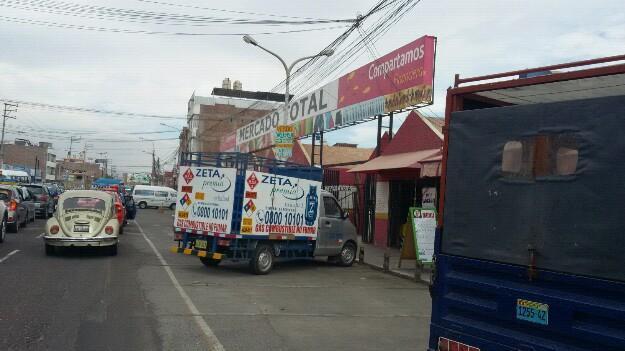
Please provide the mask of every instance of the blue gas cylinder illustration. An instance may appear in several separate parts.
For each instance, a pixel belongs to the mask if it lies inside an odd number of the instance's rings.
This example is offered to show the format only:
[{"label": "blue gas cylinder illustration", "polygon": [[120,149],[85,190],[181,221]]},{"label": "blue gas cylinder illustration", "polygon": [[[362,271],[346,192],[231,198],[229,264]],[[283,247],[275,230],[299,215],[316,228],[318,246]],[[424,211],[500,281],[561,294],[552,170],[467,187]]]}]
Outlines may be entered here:
[{"label": "blue gas cylinder illustration", "polygon": [[306,198],[306,203],[305,224],[308,226],[313,226],[316,220],[317,216],[318,207],[318,203],[317,186],[312,186],[312,184],[309,188],[309,192]]}]

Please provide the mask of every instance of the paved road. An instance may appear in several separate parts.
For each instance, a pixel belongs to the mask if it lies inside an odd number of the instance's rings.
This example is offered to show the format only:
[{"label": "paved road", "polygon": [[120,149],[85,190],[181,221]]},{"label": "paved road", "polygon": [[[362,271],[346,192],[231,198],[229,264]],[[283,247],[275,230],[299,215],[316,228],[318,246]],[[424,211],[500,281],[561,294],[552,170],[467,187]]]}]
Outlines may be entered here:
[{"label": "paved road", "polygon": [[335,267],[322,261],[283,262],[269,276],[255,276],[248,273],[245,264],[226,263],[218,268],[206,268],[194,257],[172,254],[167,250],[171,243],[171,212],[159,213],[155,210],[143,210],[125,230],[117,257],[104,256],[93,250],[72,250],[60,256],[45,257],[41,238],[44,220],[38,220],[17,234],[8,234],[7,240],[0,245],[0,350],[207,350],[211,349],[244,350],[425,350],[428,331],[430,300],[426,287],[357,265],[350,268]]}]

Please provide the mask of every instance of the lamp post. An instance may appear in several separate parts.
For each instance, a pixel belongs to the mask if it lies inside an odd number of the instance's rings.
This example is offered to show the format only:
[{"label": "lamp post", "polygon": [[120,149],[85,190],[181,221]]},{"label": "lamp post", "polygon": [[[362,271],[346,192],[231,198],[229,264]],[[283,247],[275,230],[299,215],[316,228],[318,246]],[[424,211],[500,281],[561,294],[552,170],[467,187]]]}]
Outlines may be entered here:
[{"label": "lamp post", "polygon": [[295,66],[299,62],[321,56],[330,56],[334,53],[334,49],[325,49],[317,54],[300,58],[294,61],[289,65],[277,54],[260,45],[255,39],[248,35],[243,36],[243,42],[250,44],[259,48],[275,57],[280,61],[283,66],[285,70],[286,75],[285,86],[285,96],[284,117],[283,122],[286,126],[288,123],[288,106],[290,98],[289,88],[291,71]]},{"label": "lamp post", "polygon": [[181,129],[168,124],[163,123],[159,123],[160,125],[171,128],[178,131],[179,133],[181,130]]}]

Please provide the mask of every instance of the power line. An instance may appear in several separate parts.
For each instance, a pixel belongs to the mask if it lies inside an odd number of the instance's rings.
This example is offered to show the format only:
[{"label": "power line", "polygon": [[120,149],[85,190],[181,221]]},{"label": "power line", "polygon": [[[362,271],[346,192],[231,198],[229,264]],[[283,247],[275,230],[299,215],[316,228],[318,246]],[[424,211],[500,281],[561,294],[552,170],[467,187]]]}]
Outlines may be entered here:
[{"label": "power line", "polygon": [[106,110],[93,108],[51,104],[19,100],[12,99],[0,98],[0,101],[23,105],[30,107],[51,110],[58,110],[76,112],[90,113],[103,114],[128,117],[154,118],[159,119],[186,119],[186,117],[172,116],[157,115],[140,113],[119,111]]},{"label": "power line", "polygon": [[[89,5],[57,1],[8,0],[0,0],[0,6],[29,11],[87,18],[139,23],[150,23],[162,25],[180,25],[203,26],[218,24],[249,25],[310,25],[334,23],[353,23],[356,19],[326,19],[304,18],[292,18],[288,20],[220,17],[170,13]],[[272,17],[276,18],[280,16],[269,16],[256,13],[248,13],[257,16]],[[224,10],[220,11],[241,14],[241,12]]]},{"label": "power line", "polygon": [[318,28],[313,28],[294,30],[272,31],[250,33],[248,32],[222,33],[208,33],[186,32],[149,31],[147,30],[136,30],[105,27],[99,27],[83,25],[78,25],[39,20],[17,18],[17,17],[0,16],[0,21],[23,24],[28,24],[48,27],[103,32],[131,34],[159,35],[172,36],[241,36],[246,34],[253,35],[264,35],[283,34],[307,32],[329,30],[346,27],[344,25]]}]

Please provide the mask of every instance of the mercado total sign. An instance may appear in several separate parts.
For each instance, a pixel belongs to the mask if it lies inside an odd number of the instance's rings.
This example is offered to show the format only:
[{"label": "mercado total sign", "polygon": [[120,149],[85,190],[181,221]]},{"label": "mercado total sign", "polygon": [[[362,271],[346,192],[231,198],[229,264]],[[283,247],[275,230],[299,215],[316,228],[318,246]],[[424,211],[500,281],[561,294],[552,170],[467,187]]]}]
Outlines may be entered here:
[{"label": "mercado total sign", "polygon": [[[347,74],[300,98],[290,101],[287,122],[295,128],[295,137],[299,138],[317,132],[339,128],[363,121],[375,116],[403,109],[410,106],[431,104],[433,99],[434,60],[436,37],[424,36]],[[236,130],[236,149],[244,153],[268,147],[274,144],[274,131],[277,126],[284,123],[284,108],[279,109],[251,123]]]}]

